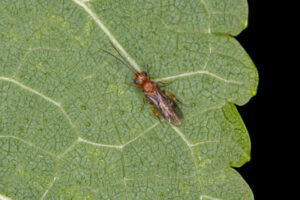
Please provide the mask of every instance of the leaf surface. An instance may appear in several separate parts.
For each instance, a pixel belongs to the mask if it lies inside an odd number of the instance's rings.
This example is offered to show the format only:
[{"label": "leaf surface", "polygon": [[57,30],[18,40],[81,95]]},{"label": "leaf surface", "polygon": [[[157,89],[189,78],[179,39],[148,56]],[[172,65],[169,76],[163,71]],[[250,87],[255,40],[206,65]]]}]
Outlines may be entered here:
[{"label": "leaf surface", "polygon": [[[250,141],[248,133],[234,104],[243,105],[256,93],[258,75],[255,67],[248,55],[236,40],[232,37],[240,33],[247,25],[248,8],[246,0],[175,0],[171,1],[153,0],[146,1],[136,0],[113,1],[109,0],[77,0],[27,1],[1,0],[0,5],[0,193],[0,199],[183,199],[218,200],[253,199],[253,194],[245,181],[232,167],[240,167],[250,159]],[[139,114],[142,104],[143,92],[127,85],[132,83],[133,74],[124,66],[108,55],[98,49],[103,48],[115,53],[109,41],[117,47],[126,60],[139,71],[149,71],[154,81],[176,81],[166,87],[187,105],[180,105],[185,117],[182,126],[175,127],[164,122],[160,123],[147,107]]]}]

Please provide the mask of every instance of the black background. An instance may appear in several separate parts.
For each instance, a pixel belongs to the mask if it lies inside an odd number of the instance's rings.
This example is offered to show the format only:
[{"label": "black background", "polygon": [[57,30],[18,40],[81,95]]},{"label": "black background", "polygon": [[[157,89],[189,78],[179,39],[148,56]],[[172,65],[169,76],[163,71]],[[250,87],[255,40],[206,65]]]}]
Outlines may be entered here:
[{"label": "black background", "polygon": [[[280,117],[279,109],[281,103],[277,101],[282,94],[279,85],[283,81],[278,77],[283,77],[284,66],[280,66],[280,57],[283,57],[278,52],[281,37],[277,34],[278,30],[282,29],[282,25],[276,16],[281,16],[285,14],[281,12],[284,9],[276,8],[269,6],[276,3],[274,1],[254,0],[248,0],[249,6],[249,14],[248,27],[242,32],[236,38],[248,53],[256,66],[259,74],[259,83],[257,93],[248,103],[242,106],[237,106],[243,120],[249,132],[251,140],[251,160],[243,166],[237,170],[249,185],[253,192],[256,200],[265,199],[281,199],[279,196],[283,189],[280,185],[289,184],[284,182],[280,179],[281,173],[286,173],[282,168],[282,161],[286,159],[278,153],[285,146],[283,137],[286,136],[280,132],[280,127],[282,122],[279,121]],[[290,199],[286,197],[284,199]]]}]

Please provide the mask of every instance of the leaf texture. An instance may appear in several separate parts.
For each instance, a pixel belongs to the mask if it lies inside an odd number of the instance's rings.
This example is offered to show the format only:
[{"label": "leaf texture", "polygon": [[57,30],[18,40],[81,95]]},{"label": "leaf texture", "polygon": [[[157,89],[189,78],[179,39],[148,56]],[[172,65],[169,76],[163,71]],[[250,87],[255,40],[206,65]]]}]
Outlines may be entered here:
[{"label": "leaf texture", "polygon": [[[250,200],[254,198],[250,188],[240,175],[232,167],[239,167],[250,160],[250,141],[248,133],[234,104],[243,105],[256,94],[258,75],[254,64],[239,43],[232,36],[238,35],[247,25],[248,8],[246,0],[126,0],[122,1],[102,0],[54,0],[50,1],[36,0],[29,1],[1,0],[0,5],[0,191],[0,199],[189,199],[212,200]],[[142,92],[127,85],[132,83],[133,73],[108,55],[98,49],[103,48],[115,53],[109,41],[113,43],[128,62],[139,71],[148,71],[155,81],[176,81],[166,87],[187,105],[181,108],[186,117],[181,126],[176,127],[166,123],[159,123],[155,116],[147,108],[139,115],[142,104]]]}]

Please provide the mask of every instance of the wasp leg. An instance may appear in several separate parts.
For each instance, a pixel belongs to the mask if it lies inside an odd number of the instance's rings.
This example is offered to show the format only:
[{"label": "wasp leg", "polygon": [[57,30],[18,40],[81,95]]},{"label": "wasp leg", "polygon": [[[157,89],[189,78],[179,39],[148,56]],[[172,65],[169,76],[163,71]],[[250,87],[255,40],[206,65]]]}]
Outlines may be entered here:
[{"label": "wasp leg", "polygon": [[140,115],[144,109],[145,104],[146,102],[145,103],[145,98],[146,96],[144,94],[143,99],[143,103],[140,111]]},{"label": "wasp leg", "polygon": [[175,82],[177,80],[173,80],[168,82],[158,81],[157,83],[163,86],[160,87],[164,87],[171,84]]},{"label": "wasp leg", "polygon": [[171,97],[173,100],[178,102],[184,105],[185,105],[182,101],[178,100],[174,94],[167,90],[163,90],[163,93],[166,94],[167,92],[167,95]]},{"label": "wasp leg", "polygon": [[154,108],[153,105],[155,104],[152,102],[149,103],[150,108],[155,116],[157,117],[160,122],[161,123],[163,122],[161,121],[158,113]]}]

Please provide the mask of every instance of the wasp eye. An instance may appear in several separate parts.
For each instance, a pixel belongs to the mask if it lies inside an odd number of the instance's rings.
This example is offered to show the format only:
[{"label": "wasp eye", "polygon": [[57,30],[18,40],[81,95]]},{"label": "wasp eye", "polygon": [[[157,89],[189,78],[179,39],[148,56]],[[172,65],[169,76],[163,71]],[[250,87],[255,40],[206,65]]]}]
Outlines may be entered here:
[{"label": "wasp eye", "polygon": [[138,84],[138,83],[136,79],[134,79],[134,82],[137,86]]},{"label": "wasp eye", "polygon": [[147,73],[146,72],[142,72],[143,75],[147,76]]}]

